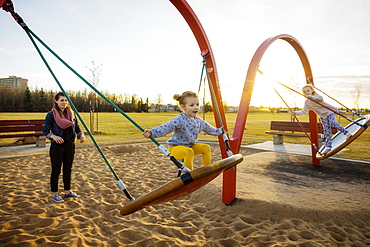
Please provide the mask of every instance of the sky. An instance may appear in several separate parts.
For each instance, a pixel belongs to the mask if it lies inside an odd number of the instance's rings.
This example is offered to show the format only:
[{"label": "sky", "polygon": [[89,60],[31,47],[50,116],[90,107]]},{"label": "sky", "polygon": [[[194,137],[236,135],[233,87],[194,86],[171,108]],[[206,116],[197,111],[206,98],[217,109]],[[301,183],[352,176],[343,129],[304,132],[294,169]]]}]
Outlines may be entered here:
[{"label": "sky", "polygon": [[[202,65],[202,59],[198,45],[188,25],[172,3],[166,0],[111,0],[107,1],[85,0],[74,1],[70,0],[59,1],[41,0],[13,0],[16,12],[20,15],[31,30],[69,65],[87,80],[91,77],[92,62],[101,66],[101,73],[97,87],[100,91],[118,94],[135,95],[144,99],[148,97],[150,102],[155,102],[160,94],[164,103],[175,104],[172,96],[188,90],[198,92]],[[370,108],[370,1],[364,0],[257,0],[187,0],[197,16],[207,35],[214,54],[223,101],[230,106],[238,106],[249,64],[255,52],[265,39],[281,34],[288,34],[296,38],[302,45],[310,62],[316,87],[349,108],[354,107],[353,91],[357,88],[361,90],[360,106]],[[286,106],[273,89],[277,89],[290,107],[303,105],[303,97],[276,84],[277,81],[300,90],[305,83],[303,70],[298,56],[287,42],[278,40],[269,47],[261,61],[260,68],[265,76],[257,76],[251,102],[255,106]],[[50,74],[24,31],[7,12],[0,10],[0,79],[13,75],[28,79],[30,89],[58,90],[58,86]],[[89,88],[85,84],[45,50],[41,49],[43,53],[65,90],[83,90]],[[208,89],[206,89],[206,101],[210,101],[211,97]],[[341,106],[329,98],[325,98],[330,104]]]}]

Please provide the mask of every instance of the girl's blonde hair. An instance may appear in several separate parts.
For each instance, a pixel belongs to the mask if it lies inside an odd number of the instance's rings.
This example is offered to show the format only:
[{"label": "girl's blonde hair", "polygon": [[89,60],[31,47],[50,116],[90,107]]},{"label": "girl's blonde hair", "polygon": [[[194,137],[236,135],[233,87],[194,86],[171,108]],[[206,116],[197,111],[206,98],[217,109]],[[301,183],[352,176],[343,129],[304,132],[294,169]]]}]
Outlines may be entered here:
[{"label": "girl's blonde hair", "polygon": [[309,87],[312,91],[313,93],[317,93],[316,92],[312,84],[307,84],[302,88],[302,92],[304,88]]},{"label": "girl's blonde hair", "polygon": [[197,97],[199,96],[195,93],[191,91],[185,91],[182,95],[178,94],[176,94],[173,96],[173,100],[174,99],[179,102],[180,105],[185,105],[186,103],[186,98],[191,97],[199,98]]}]

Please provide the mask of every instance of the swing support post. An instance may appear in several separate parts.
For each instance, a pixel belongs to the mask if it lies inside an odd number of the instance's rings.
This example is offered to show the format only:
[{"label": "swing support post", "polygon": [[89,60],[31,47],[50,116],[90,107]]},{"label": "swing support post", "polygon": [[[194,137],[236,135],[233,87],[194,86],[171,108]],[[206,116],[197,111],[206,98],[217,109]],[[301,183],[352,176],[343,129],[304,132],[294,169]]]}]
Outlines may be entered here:
[{"label": "swing support post", "polygon": [[[316,114],[314,111],[310,110],[309,113],[309,121],[311,140],[312,144],[314,144],[317,148],[318,146],[318,135],[317,118]],[[316,158],[316,154],[317,152],[314,146],[312,145],[311,144],[312,159],[313,165],[316,166],[321,166],[320,164],[320,160]]]}]

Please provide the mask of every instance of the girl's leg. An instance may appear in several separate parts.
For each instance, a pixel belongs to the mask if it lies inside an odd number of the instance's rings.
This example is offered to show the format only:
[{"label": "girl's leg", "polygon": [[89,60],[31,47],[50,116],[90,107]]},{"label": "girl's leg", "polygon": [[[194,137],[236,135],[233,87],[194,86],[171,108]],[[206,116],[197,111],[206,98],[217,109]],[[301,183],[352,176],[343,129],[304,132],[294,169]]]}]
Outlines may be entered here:
[{"label": "girl's leg", "polygon": [[55,195],[58,191],[58,184],[59,176],[61,172],[62,160],[63,162],[64,149],[60,146],[62,145],[53,142],[50,147],[49,153],[51,161],[51,167],[52,169],[50,178],[50,182],[51,192]]},{"label": "girl's leg", "polygon": [[329,121],[331,127],[333,127],[341,131],[342,133],[343,131],[343,134],[347,135],[349,133],[343,126],[336,122],[335,116],[333,112],[332,114],[328,115],[328,117],[327,117]]},{"label": "girl's leg", "polygon": [[211,149],[209,145],[208,144],[196,143],[191,147],[194,151],[194,156],[201,155],[202,155],[202,165],[205,166],[211,164]]},{"label": "girl's leg", "polygon": [[169,147],[168,149],[170,152],[172,156],[179,160],[184,159],[184,166],[190,169],[191,170],[193,170],[193,166],[194,152],[191,148],[183,146],[172,146],[174,147]]},{"label": "girl's leg", "polygon": [[73,162],[74,158],[75,150],[75,144],[73,143],[65,143],[61,145],[65,145],[65,153],[63,159],[63,179],[64,189],[65,191],[69,191],[71,186],[71,175]]},{"label": "girl's leg", "polygon": [[326,147],[330,149],[332,148],[332,132],[330,123],[328,118],[331,114],[328,117],[320,119],[322,120],[323,130],[324,128],[324,134],[326,139],[325,146]]}]

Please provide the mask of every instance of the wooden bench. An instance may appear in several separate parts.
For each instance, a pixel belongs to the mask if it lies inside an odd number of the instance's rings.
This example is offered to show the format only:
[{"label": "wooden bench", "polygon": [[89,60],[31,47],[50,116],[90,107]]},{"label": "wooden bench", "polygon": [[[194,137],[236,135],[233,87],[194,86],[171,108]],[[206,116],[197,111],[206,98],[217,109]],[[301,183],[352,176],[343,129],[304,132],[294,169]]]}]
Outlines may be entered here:
[{"label": "wooden bench", "polygon": [[46,138],[43,133],[44,121],[46,120],[42,119],[37,119],[39,120],[0,120],[0,138],[6,138],[29,137],[36,137],[36,146],[39,147],[46,147]]},{"label": "wooden bench", "polygon": [[[286,136],[292,136],[305,137],[306,135],[300,126],[298,122],[284,121],[271,121],[270,130],[274,130],[272,131],[266,131],[267,134],[272,134],[273,136],[273,144],[277,145],[278,144],[283,144],[283,137]],[[300,122],[303,128],[307,133],[308,134],[310,133],[310,129],[309,122]],[[318,124],[318,133],[320,134],[324,133],[323,130],[322,126],[320,123],[316,123]],[[333,128],[332,127],[332,132],[334,135],[337,131],[337,129]]]}]

